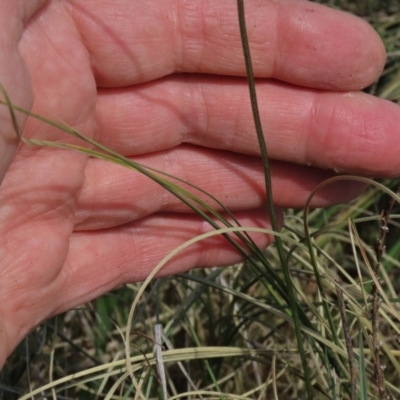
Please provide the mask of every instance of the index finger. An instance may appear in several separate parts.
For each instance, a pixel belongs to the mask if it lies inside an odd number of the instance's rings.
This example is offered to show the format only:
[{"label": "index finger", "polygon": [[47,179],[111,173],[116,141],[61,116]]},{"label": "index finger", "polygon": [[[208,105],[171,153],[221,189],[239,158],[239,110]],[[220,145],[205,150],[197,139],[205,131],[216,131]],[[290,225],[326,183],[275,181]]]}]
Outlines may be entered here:
[{"label": "index finger", "polygon": [[[245,69],[237,15],[236,2],[232,0],[208,1],[190,0],[186,1],[154,0],[139,1],[121,0],[117,2],[102,0],[81,1],[71,0],[67,5],[93,60],[94,73],[99,86],[111,87],[124,86],[148,81],[177,72],[188,72],[240,76],[245,76]],[[248,0],[246,4],[246,19],[255,77],[276,79],[302,86],[335,90],[358,90],[370,84],[379,76],[385,61],[385,49],[378,35],[366,22],[349,14],[306,1],[290,0],[268,0],[264,1]]]}]

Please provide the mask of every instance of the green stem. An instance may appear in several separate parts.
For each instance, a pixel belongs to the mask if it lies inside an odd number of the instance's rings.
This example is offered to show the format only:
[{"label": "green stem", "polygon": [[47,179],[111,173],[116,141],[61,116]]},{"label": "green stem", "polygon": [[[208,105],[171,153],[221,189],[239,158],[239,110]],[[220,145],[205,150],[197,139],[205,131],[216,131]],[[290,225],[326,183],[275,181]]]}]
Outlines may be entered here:
[{"label": "green stem", "polygon": [[[253,116],[263,164],[265,180],[267,203],[273,230],[277,232],[279,231],[275,212],[274,208],[270,167],[267,149],[262,128],[258,106],[250,50],[247,33],[243,0],[237,0],[237,4],[239,17],[240,31],[244,55]],[[296,336],[304,373],[307,395],[308,399],[312,399],[312,390],[310,373],[303,344],[303,339],[301,329],[297,302],[293,285],[284,253],[283,246],[281,239],[277,236],[275,240],[287,287],[290,306],[294,322]]]}]

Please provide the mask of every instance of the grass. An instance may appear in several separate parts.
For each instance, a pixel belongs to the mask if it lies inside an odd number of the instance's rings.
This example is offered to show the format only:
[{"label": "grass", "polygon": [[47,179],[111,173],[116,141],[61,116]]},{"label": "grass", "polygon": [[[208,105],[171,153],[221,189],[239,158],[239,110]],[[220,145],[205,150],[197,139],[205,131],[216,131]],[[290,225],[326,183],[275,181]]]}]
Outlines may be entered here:
[{"label": "grass", "polygon": [[[400,288],[399,208],[395,203],[388,220],[380,218],[382,210],[388,210],[389,197],[386,188],[396,190],[398,181],[383,181],[371,187],[361,196],[349,204],[310,211],[305,225],[302,211],[287,209],[284,228],[278,236],[282,239],[280,255],[276,245],[257,255],[254,259],[225,269],[194,270],[187,274],[124,286],[94,301],[44,323],[18,347],[3,369],[0,384],[2,399],[33,398],[125,399],[163,398],[166,390],[169,398],[232,399],[339,399],[344,398],[365,399],[400,398],[400,313],[398,293]],[[389,55],[385,70],[378,82],[367,89],[370,93],[400,103],[400,7],[398,1],[331,0],[320,2],[355,13],[367,19],[381,35]],[[203,206],[164,177],[109,152],[108,159],[152,175],[168,190],[175,191],[194,207]],[[381,257],[379,270],[375,269],[377,256]],[[381,255],[380,250],[384,240],[387,250]],[[299,351],[299,335],[304,354]],[[310,235],[305,234],[305,226],[310,228]],[[387,223],[391,230],[386,236]]]}]

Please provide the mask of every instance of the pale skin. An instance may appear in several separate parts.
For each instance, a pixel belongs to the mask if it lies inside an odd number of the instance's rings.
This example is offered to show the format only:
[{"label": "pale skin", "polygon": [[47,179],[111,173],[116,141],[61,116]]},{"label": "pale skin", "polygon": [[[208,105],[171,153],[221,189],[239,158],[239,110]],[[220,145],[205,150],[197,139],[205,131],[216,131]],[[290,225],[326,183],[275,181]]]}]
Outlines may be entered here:
[{"label": "pale skin", "polygon": [[[235,212],[242,225],[269,227],[259,152],[250,109],[235,1],[121,0],[117,2],[102,0],[71,1],[2,0],[0,4],[0,79],[14,104],[62,121],[133,159],[188,180],[213,194]],[[139,174],[71,151],[17,145],[7,109],[0,107],[0,175],[3,179],[0,189],[0,366],[26,334],[46,318],[95,298],[121,284],[143,280],[166,254],[183,242],[211,228],[155,184]],[[245,8],[263,125],[272,162],[272,175],[276,208],[302,207],[314,186],[338,172],[390,178],[400,174],[400,108],[394,104],[357,92],[380,76],[385,60],[385,51],[377,34],[362,20],[316,4],[295,0],[248,0]],[[175,274],[192,268],[233,263],[241,258],[222,238],[191,247],[164,268],[162,275]],[[325,206],[347,201],[361,193],[365,186],[342,182],[317,194],[312,205]],[[18,114],[18,121],[25,137],[60,141],[71,140],[66,134]],[[261,248],[269,244],[271,238],[255,234],[254,239]]]}]

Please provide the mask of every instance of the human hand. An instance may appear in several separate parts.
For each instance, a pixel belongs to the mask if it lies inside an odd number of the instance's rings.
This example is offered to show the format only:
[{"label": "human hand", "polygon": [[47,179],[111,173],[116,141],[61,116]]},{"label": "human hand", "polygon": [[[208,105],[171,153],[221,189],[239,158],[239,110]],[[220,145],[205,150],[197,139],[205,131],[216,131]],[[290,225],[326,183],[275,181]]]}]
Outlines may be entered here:
[{"label": "human hand", "polygon": [[[270,226],[265,207],[264,180],[249,101],[235,1],[206,2],[136,1],[120,0],[117,4],[105,1],[51,0],[25,25],[19,47],[23,59],[18,58],[17,39],[12,48],[2,47],[4,61],[15,55],[15,62],[1,66],[0,79],[15,104],[30,107],[31,88],[26,74],[20,85],[14,84],[12,72],[29,68],[34,96],[33,112],[62,121],[127,156],[191,182],[219,198],[245,226]],[[94,298],[122,283],[143,280],[163,256],[186,240],[211,228],[187,210],[179,201],[142,175],[73,151],[20,145],[0,189],[0,344],[0,364],[29,330],[46,318]],[[260,106],[272,168],[276,207],[302,207],[313,187],[338,171],[373,176],[391,176],[399,174],[397,132],[400,120],[400,110],[393,104],[356,92],[377,78],[385,61],[384,49],[376,33],[365,22],[307,1],[246,1],[246,16]],[[178,256],[161,273],[174,274],[194,267],[236,262],[239,257],[223,238],[197,244]],[[363,190],[363,185],[339,183],[318,193],[313,202],[313,206],[324,206],[349,200]],[[72,142],[68,135],[30,118],[24,128],[24,137]],[[23,18],[10,0],[1,18],[10,21]],[[10,24],[3,35],[18,39],[23,26]],[[266,246],[272,238],[254,236],[259,246]],[[22,11],[27,4],[39,8],[40,2],[19,0]],[[12,132],[8,121],[7,129],[2,128],[3,136]],[[9,118],[5,108],[0,117]]]}]

